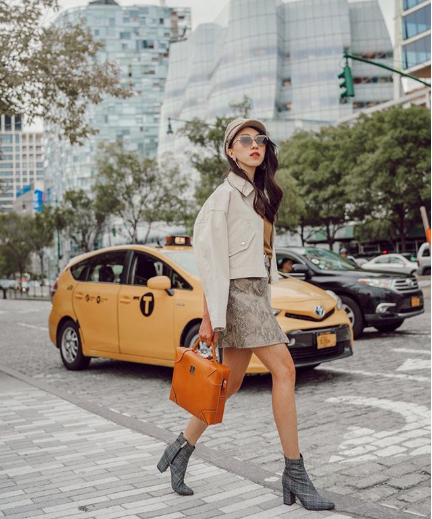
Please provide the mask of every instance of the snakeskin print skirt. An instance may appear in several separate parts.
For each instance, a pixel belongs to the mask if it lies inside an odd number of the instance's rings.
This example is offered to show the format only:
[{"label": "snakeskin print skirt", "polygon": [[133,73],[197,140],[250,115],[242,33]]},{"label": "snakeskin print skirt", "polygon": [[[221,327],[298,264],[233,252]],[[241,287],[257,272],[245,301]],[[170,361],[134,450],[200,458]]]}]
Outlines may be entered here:
[{"label": "snakeskin print skirt", "polygon": [[288,338],[281,328],[272,311],[267,294],[270,271],[270,263],[269,259],[265,253],[265,263],[268,273],[268,277],[247,277],[230,280],[228,303],[227,307],[226,328],[218,333],[218,340],[217,347],[222,348],[226,347],[251,348],[265,346],[281,343],[289,343]]}]

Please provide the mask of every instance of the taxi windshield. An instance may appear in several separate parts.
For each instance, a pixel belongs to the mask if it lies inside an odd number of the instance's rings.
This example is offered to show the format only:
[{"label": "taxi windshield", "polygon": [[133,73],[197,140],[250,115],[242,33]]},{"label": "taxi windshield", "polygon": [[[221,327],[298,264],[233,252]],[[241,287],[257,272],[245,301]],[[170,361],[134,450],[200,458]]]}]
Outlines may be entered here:
[{"label": "taxi windshield", "polygon": [[330,251],[322,249],[312,248],[311,249],[305,248],[300,253],[317,267],[321,270],[353,270],[357,268],[355,264]]},{"label": "taxi windshield", "polygon": [[191,274],[199,277],[198,269],[196,264],[194,255],[193,250],[183,251],[169,251],[165,250],[164,253],[165,254],[182,268]]}]

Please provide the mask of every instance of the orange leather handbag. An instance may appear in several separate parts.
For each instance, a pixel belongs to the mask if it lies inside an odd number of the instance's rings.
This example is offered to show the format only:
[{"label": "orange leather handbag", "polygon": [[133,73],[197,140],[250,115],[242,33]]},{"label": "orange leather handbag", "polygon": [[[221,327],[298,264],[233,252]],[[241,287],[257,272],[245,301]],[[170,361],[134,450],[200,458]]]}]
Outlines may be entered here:
[{"label": "orange leather handbag", "polygon": [[212,359],[202,357],[197,351],[200,340],[199,337],[192,348],[177,347],[170,396],[171,400],[204,422],[209,425],[221,423],[224,411],[230,370],[227,366],[217,362],[214,342],[210,342],[213,355]]}]

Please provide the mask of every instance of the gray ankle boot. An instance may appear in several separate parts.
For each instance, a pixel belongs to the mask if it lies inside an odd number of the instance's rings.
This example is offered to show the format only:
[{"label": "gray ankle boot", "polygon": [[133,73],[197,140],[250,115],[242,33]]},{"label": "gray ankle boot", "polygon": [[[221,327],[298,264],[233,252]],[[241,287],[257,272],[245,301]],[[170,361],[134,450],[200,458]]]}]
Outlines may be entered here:
[{"label": "gray ankle boot", "polygon": [[165,472],[170,465],[171,473],[171,484],[173,489],[180,495],[190,495],[194,494],[193,490],[184,483],[184,478],[190,456],[195,449],[195,447],[188,443],[188,442],[181,432],[177,439],[170,445],[166,448],[157,466],[160,472]]},{"label": "gray ankle boot", "polygon": [[320,496],[311,481],[305,469],[303,461],[303,457],[300,453],[300,459],[290,459],[285,456],[285,467],[282,478],[283,494],[284,504],[290,505],[295,504],[296,495],[305,509],[312,510],[330,510],[334,508],[335,504]]}]

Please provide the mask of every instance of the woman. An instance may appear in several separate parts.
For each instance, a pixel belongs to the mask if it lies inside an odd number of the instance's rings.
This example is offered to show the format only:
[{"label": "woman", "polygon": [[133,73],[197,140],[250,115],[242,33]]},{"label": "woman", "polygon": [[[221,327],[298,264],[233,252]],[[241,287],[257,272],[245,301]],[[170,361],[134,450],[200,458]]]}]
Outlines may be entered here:
[{"label": "woman", "polygon": [[[278,281],[274,242],[275,233],[274,221],[284,193],[274,181],[278,163],[275,144],[269,139],[265,125],[260,120],[236,119],[227,126],[224,142],[224,152],[231,168],[224,181],[205,202],[195,221],[193,239],[194,251],[204,291],[204,304],[203,319],[199,331],[200,339],[209,345],[213,341],[224,350],[223,363],[231,369],[227,393],[227,399],[239,390],[253,352],[272,374],[272,409],[284,454],[285,466],[282,478],[284,504],[293,505],[297,496],[305,508],[312,510],[333,509],[335,505],[318,494],[305,469],[298,443],[295,397],[295,367],[287,346],[288,340],[271,310],[270,285]],[[165,451],[157,466],[162,473],[170,465],[172,488],[181,495],[191,495],[194,491],[183,482],[187,465],[196,443],[208,426],[202,421],[192,416],[185,430]]]}]

